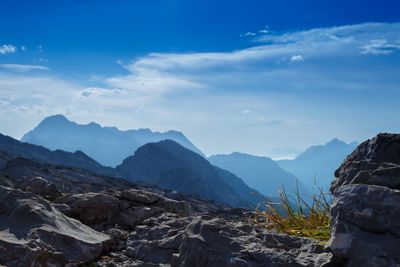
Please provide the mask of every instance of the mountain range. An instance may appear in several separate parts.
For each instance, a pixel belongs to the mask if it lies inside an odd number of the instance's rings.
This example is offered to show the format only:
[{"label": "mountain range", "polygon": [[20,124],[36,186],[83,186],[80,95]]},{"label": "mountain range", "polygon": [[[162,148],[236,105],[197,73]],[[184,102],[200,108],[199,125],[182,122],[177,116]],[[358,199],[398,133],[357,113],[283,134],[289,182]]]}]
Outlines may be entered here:
[{"label": "mountain range", "polygon": [[105,167],[98,163],[82,152],[78,151],[73,153],[60,150],[52,151],[43,147],[18,141],[10,137],[0,134],[0,168],[5,174],[12,162],[13,174],[38,173],[38,169],[43,173],[48,174],[51,169],[56,170],[66,167],[73,168],[73,171],[58,171],[57,177],[72,172],[76,173],[73,180],[79,180],[80,174],[85,173],[82,177],[83,181],[88,181],[88,187],[94,178],[84,178],[88,176],[86,170],[98,175],[125,179],[132,182],[139,182],[149,185],[181,192],[197,196],[201,198],[236,207],[253,208],[260,202],[266,199],[263,195],[248,186],[239,178],[233,174],[213,166],[203,157],[171,140],[161,141],[157,143],[149,143],[139,148],[134,155],[127,158],[117,168]]},{"label": "mountain range", "polygon": [[242,178],[244,182],[253,188],[255,188],[263,194],[267,196],[277,196],[278,192],[284,188],[289,194],[296,190],[296,185],[298,188],[300,193],[304,194],[309,192],[308,191],[304,184],[292,174],[282,168],[274,161],[270,158],[236,152],[226,155],[214,155],[209,157],[208,160],[213,164],[221,168],[225,169]]},{"label": "mountain range", "polygon": [[103,127],[98,124],[93,122],[85,125],[78,124],[69,120],[62,115],[54,115],[46,118],[36,127],[22,137],[21,141],[45,147],[51,150],[56,150],[58,149],[70,152],[82,151],[102,165],[114,167],[121,163],[127,157],[133,155],[137,148],[149,142],[156,142],[167,139],[172,140],[189,149],[203,156],[201,151],[197,148],[180,132],[176,131],[158,132],[154,132],[148,129],[129,130],[125,131],[120,130],[115,127]]},{"label": "mountain range", "polygon": [[[27,158],[32,158],[30,154],[35,153],[51,159],[50,163],[87,169],[103,175],[123,177],[132,181],[141,181],[171,189],[221,201],[214,187],[202,188],[216,181],[230,184],[229,188],[233,188],[236,193],[241,192],[240,202],[248,204],[259,200],[261,194],[271,197],[277,197],[282,186],[290,193],[298,187],[301,194],[308,194],[313,188],[315,183],[323,189],[327,189],[333,177],[334,170],[356,146],[355,142],[348,144],[335,138],[324,145],[311,147],[292,160],[283,160],[275,161],[267,157],[260,157],[237,152],[227,155],[215,155],[205,158],[204,154],[182,133],[176,131],[154,132],[148,129],[131,130],[123,131],[113,127],[103,127],[96,123],[81,125],[69,120],[61,115],[54,115],[46,118],[35,128],[23,136],[21,141],[38,145],[29,150]],[[183,183],[189,181],[199,181],[197,189]],[[42,150],[39,145],[55,151],[37,152]],[[168,139],[175,142],[163,142]],[[236,203],[231,199],[230,204]],[[258,191],[255,195],[251,191]],[[227,190],[226,197],[230,194]],[[0,161],[2,155],[0,150]],[[105,167],[111,166],[116,168]]]},{"label": "mountain range", "polygon": [[221,203],[225,203],[234,206],[244,206],[248,207],[255,206],[266,198],[263,195],[248,186],[237,176],[227,171],[216,167],[210,164],[205,158],[194,152],[181,146],[175,142],[170,140],[166,140],[155,143],[149,143],[139,148],[134,155],[125,159],[121,165],[117,166],[116,170],[121,176],[126,178],[131,181],[141,181],[159,186],[163,188],[184,192],[207,199],[211,199]]},{"label": "mountain range", "polygon": [[347,143],[337,139],[334,139],[323,145],[313,146],[309,148],[294,159],[290,160],[281,160],[277,161],[280,167],[293,174],[297,177],[310,189],[316,186],[326,190],[329,188],[330,184],[334,177],[334,172],[336,169],[355,148],[358,144],[357,142]]},{"label": "mountain range", "polygon": [[8,161],[17,158],[23,158],[32,160],[41,163],[48,163],[56,165],[71,167],[88,170],[101,175],[113,176],[115,173],[113,169],[108,167],[103,166],[82,152],[81,151],[69,152],[58,150],[52,151],[46,148],[36,145],[21,142],[10,137],[0,134],[0,168],[4,167]]}]

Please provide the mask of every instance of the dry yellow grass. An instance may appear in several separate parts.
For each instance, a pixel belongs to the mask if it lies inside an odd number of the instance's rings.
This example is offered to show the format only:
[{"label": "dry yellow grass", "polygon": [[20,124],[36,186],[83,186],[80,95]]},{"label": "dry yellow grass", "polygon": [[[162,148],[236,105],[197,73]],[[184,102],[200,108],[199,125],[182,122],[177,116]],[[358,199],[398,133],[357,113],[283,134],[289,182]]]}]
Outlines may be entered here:
[{"label": "dry yellow grass", "polygon": [[325,193],[322,189],[318,188],[318,190],[312,197],[311,201],[305,201],[303,197],[300,195],[297,189],[294,197],[288,196],[284,188],[280,193],[280,203],[276,204],[270,203],[266,204],[266,209],[262,211],[257,208],[255,215],[253,218],[253,222],[270,230],[291,235],[313,238],[318,240],[322,243],[326,242],[330,236],[330,225],[331,221],[330,214],[330,207],[331,197],[329,193]]}]

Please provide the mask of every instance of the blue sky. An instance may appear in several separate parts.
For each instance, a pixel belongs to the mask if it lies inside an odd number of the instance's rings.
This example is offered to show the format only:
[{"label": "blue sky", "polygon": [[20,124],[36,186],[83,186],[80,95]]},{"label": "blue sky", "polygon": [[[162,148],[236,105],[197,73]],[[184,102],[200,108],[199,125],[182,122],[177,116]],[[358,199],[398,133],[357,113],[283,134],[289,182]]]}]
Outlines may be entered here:
[{"label": "blue sky", "polygon": [[275,157],[288,157],[313,144],[324,143],[335,137],[348,141],[361,141],[382,131],[400,132],[400,12],[400,3],[396,1],[174,1],[136,0],[132,1],[3,1],[0,13],[0,88],[0,132],[19,138],[47,115],[61,113],[74,120],[84,123],[96,121],[104,125],[113,125],[122,129],[145,128],[160,130],[176,129],[182,131],[207,154],[238,151]]}]

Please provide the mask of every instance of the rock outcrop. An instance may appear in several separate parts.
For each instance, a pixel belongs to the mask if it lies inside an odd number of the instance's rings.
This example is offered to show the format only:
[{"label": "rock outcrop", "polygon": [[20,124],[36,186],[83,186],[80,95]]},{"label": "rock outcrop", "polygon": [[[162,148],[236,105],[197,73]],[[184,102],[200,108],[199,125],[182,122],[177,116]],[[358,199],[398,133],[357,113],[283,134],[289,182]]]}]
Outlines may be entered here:
[{"label": "rock outcrop", "polygon": [[25,192],[7,187],[0,186],[0,265],[13,266],[64,266],[67,264],[76,265],[80,263],[92,261],[99,257],[105,250],[110,239],[108,235],[96,231],[76,220],[68,217],[63,214],[56,209],[46,200],[29,192]]},{"label": "rock outcrop", "polygon": [[135,228],[129,235],[125,248],[119,252],[104,257],[98,262],[98,266],[162,266],[181,267],[188,266],[199,267],[208,266],[212,267],[225,266],[328,266],[334,266],[332,255],[314,240],[273,233],[267,231],[239,221],[232,221],[207,215],[197,216],[180,217],[170,213],[164,213],[157,217],[149,218]]},{"label": "rock outcrop", "polygon": [[177,201],[148,191],[133,189],[122,190],[124,191],[109,190],[96,193],[92,192],[84,194],[73,194],[62,197],[56,200],[58,208],[66,215],[74,218],[98,230],[106,230],[117,225],[126,230],[131,230],[146,219],[151,217],[158,216],[165,212],[173,212],[181,216],[185,216],[194,212],[194,208],[190,205],[188,201]]},{"label": "rock outcrop", "polygon": [[331,186],[331,190],[334,195],[334,200],[331,211],[332,217],[332,234],[329,246],[335,256],[347,266],[400,266],[400,161],[400,134],[380,134],[374,138],[363,143],[350,155],[335,173],[336,177]]},{"label": "rock outcrop", "polygon": [[178,201],[156,193],[140,189],[110,190],[80,194],[65,194],[51,203],[45,199],[32,193],[0,186],[0,265],[13,266],[59,266],[73,266],[84,263],[90,263],[99,266],[269,266],[332,266],[332,255],[314,240],[272,233],[242,221],[243,215],[235,210],[188,199]]}]

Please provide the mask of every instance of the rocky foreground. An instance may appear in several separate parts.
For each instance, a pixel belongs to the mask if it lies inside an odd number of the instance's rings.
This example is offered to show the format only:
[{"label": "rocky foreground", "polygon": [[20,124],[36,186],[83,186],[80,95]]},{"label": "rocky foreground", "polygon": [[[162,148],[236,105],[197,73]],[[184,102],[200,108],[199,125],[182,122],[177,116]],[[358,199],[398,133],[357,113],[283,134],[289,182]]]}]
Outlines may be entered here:
[{"label": "rocky foreground", "polygon": [[332,208],[332,237],[325,247],[314,240],[270,232],[248,223],[245,210],[235,209],[175,192],[137,186],[122,180],[98,176],[81,170],[37,163],[21,159],[14,159],[5,164],[0,177],[0,265],[11,266],[228,266],[400,266],[400,135],[382,134],[361,144],[338,169],[331,190],[335,197]]}]

